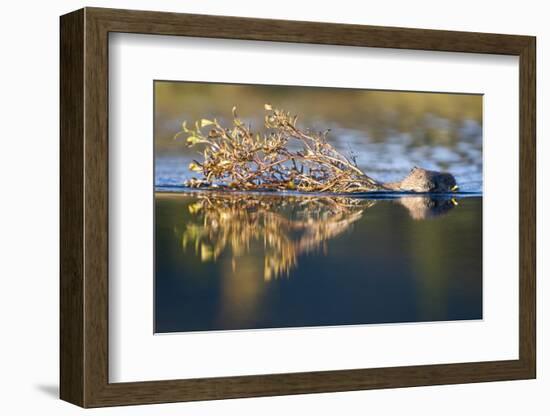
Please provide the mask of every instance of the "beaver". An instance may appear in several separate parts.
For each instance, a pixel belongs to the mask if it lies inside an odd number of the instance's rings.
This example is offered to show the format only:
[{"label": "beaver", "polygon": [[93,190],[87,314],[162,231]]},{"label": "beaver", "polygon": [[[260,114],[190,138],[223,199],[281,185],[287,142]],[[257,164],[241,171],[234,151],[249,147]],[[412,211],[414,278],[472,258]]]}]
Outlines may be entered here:
[{"label": "beaver", "polygon": [[379,185],[383,190],[407,192],[428,193],[447,193],[459,191],[459,188],[453,175],[446,172],[433,171],[420,168],[415,166],[403,180],[397,182],[379,183]]}]

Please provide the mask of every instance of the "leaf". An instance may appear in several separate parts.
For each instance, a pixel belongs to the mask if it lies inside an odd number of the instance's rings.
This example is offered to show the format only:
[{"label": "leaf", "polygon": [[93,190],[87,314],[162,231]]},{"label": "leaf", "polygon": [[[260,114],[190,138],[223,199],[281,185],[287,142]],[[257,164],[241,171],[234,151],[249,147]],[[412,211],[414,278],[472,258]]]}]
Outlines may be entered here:
[{"label": "leaf", "polygon": [[235,118],[239,117],[237,115],[237,111],[236,113],[237,108],[238,107],[234,106],[232,108],[232,113],[234,118]]},{"label": "leaf", "polygon": [[173,140],[176,140],[180,135],[184,133],[184,131],[181,131],[177,133],[173,136]]},{"label": "leaf", "polygon": [[201,119],[200,125],[202,126],[200,127],[210,126],[208,125],[213,125],[214,123],[213,121],[206,119]]},{"label": "leaf", "polygon": [[191,171],[198,172],[203,172],[203,169],[201,165],[196,162],[192,162],[189,164],[189,168]]},{"label": "leaf", "polygon": [[182,125],[182,129],[184,132],[188,132],[189,131],[187,127],[187,121],[183,121]]},{"label": "leaf", "polygon": [[196,136],[192,135],[186,139],[187,143],[192,144],[196,144],[199,140],[200,139]]},{"label": "leaf", "polygon": [[267,104],[264,104],[265,111],[266,110],[271,111],[273,109],[271,105],[271,104],[265,103]]}]

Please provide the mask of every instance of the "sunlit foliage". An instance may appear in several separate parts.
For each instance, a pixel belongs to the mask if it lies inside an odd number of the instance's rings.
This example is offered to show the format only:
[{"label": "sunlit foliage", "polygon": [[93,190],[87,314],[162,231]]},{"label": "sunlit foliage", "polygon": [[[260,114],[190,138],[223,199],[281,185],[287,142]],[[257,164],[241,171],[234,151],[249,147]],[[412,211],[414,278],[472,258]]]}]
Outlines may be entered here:
[{"label": "sunlit foliage", "polygon": [[345,193],[374,191],[384,189],[381,185],[358,168],[354,154],[345,156],[326,140],[330,130],[319,132],[301,129],[298,125],[296,116],[282,110],[272,108],[269,104],[265,104],[266,115],[264,121],[266,131],[262,133],[255,133],[250,125],[245,124],[238,116],[234,106],[232,125],[226,127],[216,120],[202,119],[196,122],[194,128],[188,128],[185,122],[176,138],[186,135],[186,141],[189,146],[201,146],[202,161],[194,160],[189,166],[190,170],[202,174],[202,178],[189,181],[187,185],[193,187],[220,185],[242,190],[295,190],[307,192],[330,192]]}]

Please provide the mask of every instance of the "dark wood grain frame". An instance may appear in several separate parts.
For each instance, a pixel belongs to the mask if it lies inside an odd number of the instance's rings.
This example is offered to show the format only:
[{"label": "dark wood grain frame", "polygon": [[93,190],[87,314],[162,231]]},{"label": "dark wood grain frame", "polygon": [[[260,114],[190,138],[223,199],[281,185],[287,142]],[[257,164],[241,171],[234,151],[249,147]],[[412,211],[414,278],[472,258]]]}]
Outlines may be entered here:
[{"label": "dark wood grain frame", "polygon": [[[60,338],[60,395],[62,399],[83,407],[91,407],[325,392],[432,385],[536,378],[535,274],[536,190],[535,164],[536,42],[535,37],[523,36],[304,22],[91,8],[85,8],[60,17],[61,61],[61,147]],[[108,36],[110,32],[305,43],[509,55],[519,56],[520,74],[519,130],[520,180],[519,358],[515,360],[281,374],[123,383],[110,383],[108,379],[108,115]]]}]

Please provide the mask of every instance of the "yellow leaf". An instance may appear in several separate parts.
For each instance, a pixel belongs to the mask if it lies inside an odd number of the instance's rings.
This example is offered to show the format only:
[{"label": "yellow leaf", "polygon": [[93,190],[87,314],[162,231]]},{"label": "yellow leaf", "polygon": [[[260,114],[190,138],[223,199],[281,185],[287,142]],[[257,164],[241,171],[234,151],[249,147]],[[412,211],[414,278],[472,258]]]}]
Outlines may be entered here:
[{"label": "yellow leaf", "polygon": [[268,103],[264,104],[265,111],[266,110],[270,111],[272,110],[272,106],[269,104]]},{"label": "yellow leaf", "polygon": [[191,162],[189,165],[189,169],[196,172],[201,172],[203,171],[202,167],[198,164],[194,162]]},{"label": "yellow leaf", "polygon": [[201,119],[201,127],[204,127],[209,125],[213,125],[214,123],[211,121],[207,119]]},{"label": "yellow leaf", "polygon": [[187,143],[194,144],[196,144],[198,141],[199,140],[198,137],[191,135],[193,136],[190,136],[186,139]]}]

